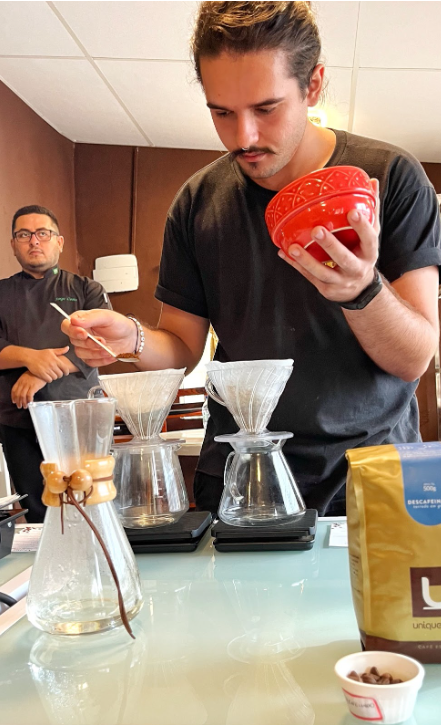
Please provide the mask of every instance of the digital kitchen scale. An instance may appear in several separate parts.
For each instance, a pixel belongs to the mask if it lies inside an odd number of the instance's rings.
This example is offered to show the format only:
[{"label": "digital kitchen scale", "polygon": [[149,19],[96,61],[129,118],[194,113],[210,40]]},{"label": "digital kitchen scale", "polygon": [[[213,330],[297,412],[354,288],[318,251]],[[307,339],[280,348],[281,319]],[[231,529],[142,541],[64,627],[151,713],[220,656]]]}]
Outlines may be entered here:
[{"label": "digital kitchen scale", "polygon": [[216,550],[225,552],[256,551],[274,551],[307,550],[312,548],[315,538],[318,514],[316,509],[307,509],[303,515],[295,522],[279,526],[265,527],[252,526],[248,527],[229,525],[217,520],[212,527],[211,533],[214,538],[214,545]]},{"label": "digital kitchen scale", "polygon": [[212,516],[210,512],[202,511],[188,511],[176,523],[168,525],[149,528],[124,528],[134,553],[190,552],[195,551],[212,521]]}]

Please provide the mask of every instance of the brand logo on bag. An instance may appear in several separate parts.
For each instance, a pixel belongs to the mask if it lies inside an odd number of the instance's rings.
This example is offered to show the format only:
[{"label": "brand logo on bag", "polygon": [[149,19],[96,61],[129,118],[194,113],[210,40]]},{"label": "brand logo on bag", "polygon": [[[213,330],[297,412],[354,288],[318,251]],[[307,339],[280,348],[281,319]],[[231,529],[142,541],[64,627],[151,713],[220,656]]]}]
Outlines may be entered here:
[{"label": "brand logo on bag", "polygon": [[[412,612],[414,617],[437,617],[441,619],[441,567],[421,567],[410,569],[411,590],[412,598]],[[439,627],[441,629],[441,622]]]}]

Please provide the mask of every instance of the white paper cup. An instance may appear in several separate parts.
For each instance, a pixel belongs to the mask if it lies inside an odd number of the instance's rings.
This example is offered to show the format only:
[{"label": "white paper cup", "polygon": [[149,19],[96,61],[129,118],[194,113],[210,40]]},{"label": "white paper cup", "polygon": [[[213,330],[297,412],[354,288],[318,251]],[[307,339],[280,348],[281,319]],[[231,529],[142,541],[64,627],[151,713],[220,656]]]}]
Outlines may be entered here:
[{"label": "white paper cup", "polygon": [[[387,725],[392,725],[403,722],[411,717],[418,692],[422,684],[425,672],[420,663],[409,657],[395,653],[380,651],[368,651],[356,653],[342,658],[335,664],[335,672],[340,682],[350,713],[360,720]],[[380,674],[389,673],[396,679],[403,679],[402,683],[391,685],[376,685],[358,682],[348,678],[348,674],[353,671],[361,674],[369,668],[376,666]]]}]

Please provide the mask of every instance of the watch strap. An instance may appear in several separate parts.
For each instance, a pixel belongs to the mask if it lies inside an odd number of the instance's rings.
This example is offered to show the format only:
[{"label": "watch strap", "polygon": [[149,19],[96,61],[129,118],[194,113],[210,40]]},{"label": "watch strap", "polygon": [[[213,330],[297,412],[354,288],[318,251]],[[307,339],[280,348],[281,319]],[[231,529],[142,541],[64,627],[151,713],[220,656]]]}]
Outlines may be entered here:
[{"label": "watch strap", "polygon": [[380,292],[383,286],[381,275],[378,269],[376,267],[375,270],[374,279],[354,300],[336,303],[342,308],[350,310],[360,310],[365,308]]}]

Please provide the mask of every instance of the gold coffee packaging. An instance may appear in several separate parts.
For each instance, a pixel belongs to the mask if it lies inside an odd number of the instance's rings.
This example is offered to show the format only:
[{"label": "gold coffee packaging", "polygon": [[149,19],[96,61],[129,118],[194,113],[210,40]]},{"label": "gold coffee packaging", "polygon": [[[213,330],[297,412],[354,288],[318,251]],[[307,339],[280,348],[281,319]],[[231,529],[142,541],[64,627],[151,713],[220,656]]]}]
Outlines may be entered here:
[{"label": "gold coffee packaging", "polygon": [[348,450],[347,507],[348,537],[351,582],[354,605],[362,641],[367,650],[386,650],[408,655],[424,663],[441,663],[441,443],[424,443],[386,445]]}]

